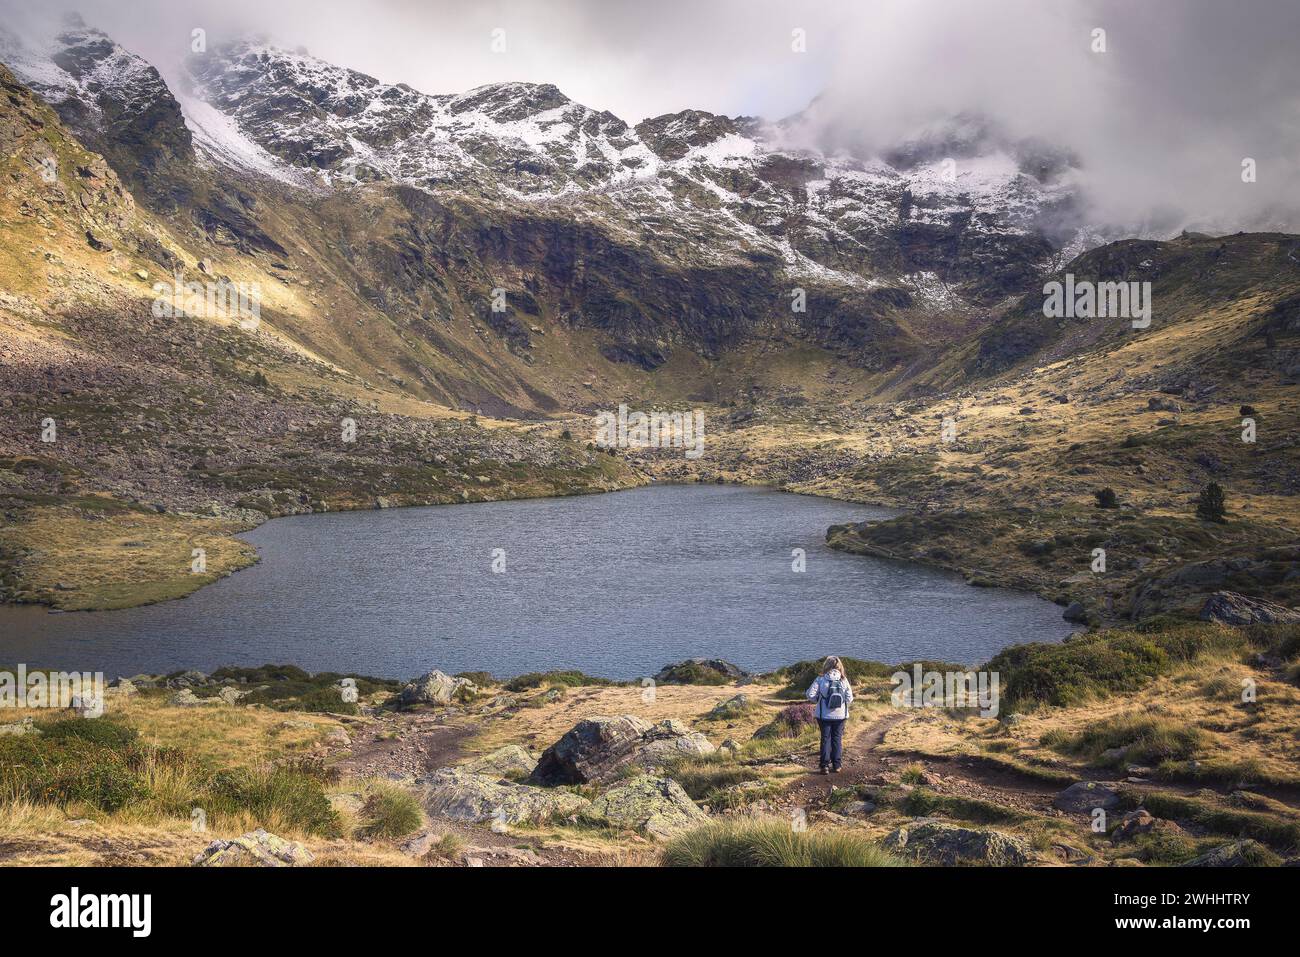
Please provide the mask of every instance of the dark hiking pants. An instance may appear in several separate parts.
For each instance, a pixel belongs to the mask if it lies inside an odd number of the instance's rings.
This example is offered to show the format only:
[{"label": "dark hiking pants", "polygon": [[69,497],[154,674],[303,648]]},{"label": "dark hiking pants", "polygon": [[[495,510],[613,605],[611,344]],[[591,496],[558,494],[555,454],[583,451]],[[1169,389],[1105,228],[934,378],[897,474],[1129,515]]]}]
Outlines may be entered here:
[{"label": "dark hiking pants", "polygon": [[842,763],[842,742],[845,719],[834,720],[826,719],[818,719],[820,730],[820,767],[839,769]]}]

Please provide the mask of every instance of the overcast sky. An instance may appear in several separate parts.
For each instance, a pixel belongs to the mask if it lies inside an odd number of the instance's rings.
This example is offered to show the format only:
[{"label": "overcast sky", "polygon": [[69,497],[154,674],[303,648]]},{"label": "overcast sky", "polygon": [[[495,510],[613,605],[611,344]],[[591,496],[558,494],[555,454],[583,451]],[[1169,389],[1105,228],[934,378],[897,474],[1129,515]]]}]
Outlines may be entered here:
[{"label": "overcast sky", "polygon": [[[632,121],[686,108],[779,118],[802,109],[819,94],[818,122],[871,143],[886,144],[931,119],[964,111],[986,112],[1020,134],[1039,136],[1074,150],[1086,164],[1099,217],[1109,222],[1194,225],[1217,221],[1247,226],[1300,224],[1290,213],[1300,200],[1300,0],[628,0],[58,0],[165,70],[187,52],[192,28],[205,28],[211,44],[255,31],[390,82],[404,82],[429,93],[458,92],[491,81],[553,82],[574,99]],[[0,0],[5,19],[50,3]],[[1241,183],[1241,162],[1256,159],[1258,182]],[[505,30],[505,53],[492,52],[492,30]],[[1095,29],[1105,29],[1106,52],[1093,52]],[[805,31],[806,53],[791,48],[795,29]]]}]

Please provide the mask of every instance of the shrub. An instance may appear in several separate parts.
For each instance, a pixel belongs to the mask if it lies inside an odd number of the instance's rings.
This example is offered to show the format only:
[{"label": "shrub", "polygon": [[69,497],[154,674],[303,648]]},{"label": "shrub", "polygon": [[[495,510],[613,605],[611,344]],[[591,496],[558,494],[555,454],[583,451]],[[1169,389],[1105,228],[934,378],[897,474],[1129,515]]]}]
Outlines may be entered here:
[{"label": "shrub", "polygon": [[1104,719],[1094,723],[1076,735],[1062,735],[1053,739],[1049,745],[1056,750],[1073,754],[1084,754],[1095,761],[1106,750],[1123,749],[1123,753],[1110,763],[1120,766],[1130,763],[1158,763],[1164,761],[1190,758],[1211,744],[1209,735],[1200,728],[1180,723],[1167,718],[1125,714]]},{"label": "shrub", "polygon": [[327,672],[312,675],[297,666],[268,664],[255,668],[220,668],[210,676],[219,681],[228,681],[248,692],[239,701],[240,705],[264,704],[281,711],[331,712],[349,714],[357,713],[356,704],[343,701],[338,682],[346,677],[354,680],[359,696],[366,696],[382,690],[397,691],[401,683],[394,680]]},{"label": "shrub", "polygon": [[[896,665],[891,665],[875,661],[840,657],[850,682],[856,687],[858,682],[868,678],[887,678],[899,671],[910,671],[914,664],[919,664],[923,671],[940,671],[967,670],[964,666],[947,662],[929,661],[904,662]],[[800,661],[772,672],[771,677],[788,682],[778,694],[782,698],[802,698],[814,679],[821,674],[823,660]]]},{"label": "shrub", "polygon": [[62,731],[65,737],[48,741],[34,735],[0,740],[0,790],[6,797],[24,799],[37,803],[63,805],[82,803],[100,811],[111,813],[146,797],[148,792],[137,772],[142,750],[137,746],[107,747],[80,737],[81,729],[76,732]]},{"label": "shrub", "polygon": [[128,748],[138,740],[138,732],[134,729],[111,720],[101,719],[74,718],[55,721],[41,726],[46,742],[82,741],[102,747],[118,750]]},{"label": "shrub", "polygon": [[856,833],[827,831],[797,832],[784,820],[725,821],[708,824],[673,839],[662,853],[661,862],[664,866],[713,867],[866,867],[903,866],[903,862]]},{"label": "shrub", "polygon": [[1134,691],[1175,667],[1211,653],[1241,651],[1246,640],[1239,631],[1223,626],[1198,623],[1176,627],[1158,634],[1116,630],[1077,635],[1059,644],[1036,643],[1009,647],[993,657],[985,667],[1001,674],[1002,708],[1011,711],[1038,704],[1065,706],[1113,693]]},{"label": "shrub", "polygon": [[797,738],[810,728],[816,726],[815,707],[810,703],[786,705],[769,723],[755,731],[756,738]]},{"label": "shrub", "polygon": [[1117,496],[1114,490],[1108,486],[1099,490],[1094,493],[1096,500],[1096,507],[1104,509],[1115,509],[1119,507]]},{"label": "shrub", "polygon": [[247,769],[225,770],[214,775],[206,790],[207,805],[201,804],[213,815],[248,813],[261,819],[278,818],[289,826],[327,837],[339,837],[341,832],[338,816],[328,799],[319,778],[297,769],[272,768],[253,770]]},{"label": "shrub", "polygon": [[511,679],[504,684],[505,691],[519,692],[540,687],[544,684],[555,686],[573,687],[584,686],[607,686],[617,684],[611,680],[590,676],[575,670],[560,670],[537,673],[527,673]]},{"label": "shrub", "polygon": [[370,837],[392,839],[405,836],[419,829],[423,823],[423,815],[420,803],[415,795],[403,788],[389,782],[376,782],[370,790],[362,809],[362,820],[361,833]]},{"label": "shrub", "polygon": [[1224,491],[1217,483],[1211,482],[1201,491],[1196,508],[1196,515],[1205,521],[1225,522],[1226,509]]},{"label": "shrub", "polygon": [[920,784],[923,778],[924,772],[924,766],[918,762],[913,762],[903,769],[900,775],[900,779],[902,783],[912,785]]}]

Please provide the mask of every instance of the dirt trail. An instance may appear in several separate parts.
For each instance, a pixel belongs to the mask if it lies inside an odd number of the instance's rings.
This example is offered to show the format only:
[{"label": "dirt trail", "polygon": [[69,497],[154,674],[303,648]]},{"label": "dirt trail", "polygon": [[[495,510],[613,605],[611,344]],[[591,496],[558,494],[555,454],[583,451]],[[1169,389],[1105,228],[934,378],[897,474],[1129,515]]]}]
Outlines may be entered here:
[{"label": "dirt trail", "polygon": [[897,771],[911,763],[920,764],[924,769],[923,785],[939,793],[977,798],[1004,806],[1050,813],[1052,799],[1060,790],[1059,786],[969,757],[938,758],[905,752],[885,752],[880,747],[891,730],[913,717],[908,711],[890,711],[867,723],[860,723],[856,733],[850,731],[844,746],[844,761],[841,773],[824,776],[818,773],[818,755],[815,749],[800,761],[810,773],[794,783],[785,794],[796,806],[811,810],[823,808],[828,804],[832,788],[844,788],[877,782],[878,775]]},{"label": "dirt trail", "polygon": [[[796,806],[811,809],[823,807],[828,801],[832,787],[850,787],[865,783],[889,768],[887,756],[878,749],[889,731],[912,716],[904,711],[891,711],[868,723],[851,720],[844,745],[844,759],[841,773],[822,776],[818,772],[819,754],[815,748],[799,762],[809,770],[809,774],[795,782],[786,792],[786,797],[793,800]],[[855,723],[859,727],[855,734],[852,729]]]},{"label": "dirt trail", "polygon": [[[386,714],[350,727],[352,742],[350,753],[333,764],[345,778],[363,779],[368,777],[419,778],[443,768],[460,763],[466,756],[462,745],[477,730],[472,725],[446,724],[442,718],[426,714]],[[511,828],[498,833],[487,826],[433,818],[423,833],[431,836],[433,842],[448,834],[459,838],[463,848],[448,861],[433,854],[427,862],[471,866],[590,866],[610,863],[604,855],[590,854],[574,848],[551,846],[533,834]]]}]

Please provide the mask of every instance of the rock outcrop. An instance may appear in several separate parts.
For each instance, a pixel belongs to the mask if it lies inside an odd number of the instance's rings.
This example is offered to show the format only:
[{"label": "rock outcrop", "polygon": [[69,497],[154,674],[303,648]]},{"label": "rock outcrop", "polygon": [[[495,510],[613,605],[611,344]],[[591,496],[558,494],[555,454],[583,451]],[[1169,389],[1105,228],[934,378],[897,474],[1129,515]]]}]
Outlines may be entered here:
[{"label": "rock outcrop", "polygon": [[1300,623],[1300,612],[1268,600],[1253,598],[1230,591],[1220,591],[1210,596],[1203,605],[1200,614],[1201,620],[1236,626],[1260,624]]},{"label": "rock outcrop", "polygon": [[201,867],[246,866],[286,867],[310,864],[315,856],[301,843],[284,839],[259,828],[254,831],[231,840],[214,840],[194,859],[193,864]]},{"label": "rock outcrop", "polygon": [[961,864],[983,864],[993,866],[1022,866],[1030,862],[1031,854],[1029,844],[1021,838],[998,831],[969,828],[932,820],[920,819],[917,823],[896,830],[885,838],[881,845],[890,850],[920,859],[926,863],[950,866]]},{"label": "rock outcrop", "polygon": [[1185,833],[1175,822],[1157,818],[1144,809],[1140,808],[1126,814],[1111,835],[1112,843],[1118,844],[1134,840],[1149,834],[1160,834],[1170,836],[1181,836]]},{"label": "rock outcrop", "polygon": [[1119,796],[1113,789],[1100,783],[1080,781],[1073,784],[1056,795],[1053,801],[1053,806],[1060,810],[1072,813],[1089,814],[1095,809],[1111,810],[1119,804]]},{"label": "rock outcrop", "polygon": [[423,705],[447,706],[461,694],[471,694],[477,692],[477,686],[468,679],[450,676],[438,670],[434,669],[408,683],[400,692],[400,701],[404,706]]},{"label": "rock outcrop", "polygon": [[1188,867],[1233,867],[1262,866],[1276,863],[1276,856],[1261,844],[1253,840],[1246,839],[1223,845],[1197,857],[1187,863]]},{"label": "rock outcrop", "polygon": [[472,823],[494,821],[509,824],[542,823],[557,818],[571,817],[590,808],[590,801],[567,791],[547,789],[506,782],[492,776],[476,774],[453,768],[443,768],[419,782],[427,788],[425,805],[430,814]]},{"label": "rock outcrop", "polygon": [[459,769],[470,773],[500,777],[526,777],[532,773],[538,764],[537,760],[519,745],[508,745],[466,763]]},{"label": "rock outcrop", "polygon": [[586,816],[619,827],[635,830],[657,840],[665,840],[706,821],[709,816],[695,805],[678,783],[670,779],[643,775],[610,789],[595,800]]},{"label": "rock outcrop", "polygon": [[671,719],[654,725],[636,716],[624,715],[615,717],[596,717],[582,720],[542,754],[530,780],[540,785],[579,784],[608,781],[624,766],[634,763],[642,767],[654,767],[676,757],[711,753],[715,748],[704,736]]}]

